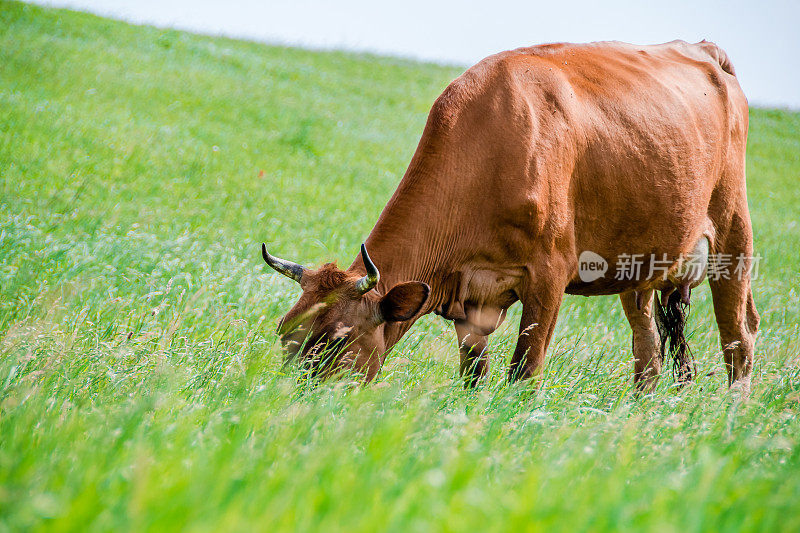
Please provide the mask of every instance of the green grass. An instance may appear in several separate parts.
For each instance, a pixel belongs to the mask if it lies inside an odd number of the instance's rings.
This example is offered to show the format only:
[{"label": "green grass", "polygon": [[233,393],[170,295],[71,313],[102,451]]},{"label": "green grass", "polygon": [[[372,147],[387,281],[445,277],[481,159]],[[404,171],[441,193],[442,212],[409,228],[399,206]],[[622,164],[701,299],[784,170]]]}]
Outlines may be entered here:
[{"label": "green grass", "polygon": [[799,296],[800,113],[753,109],[747,175],[757,250],[764,258],[754,292],[763,319],[751,401],[741,404],[728,394],[707,285],[694,293],[690,341],[703,371],[697,384],[678,392],[667,374],[652,397],[632,398],[630,332],[616,298],[565,298],[540,392],[504,383],[504,369],[515,339],[518,308],[494,338],[492,379],[474,391],[461,390],[454,335],[442,319],[425,316],[390,356],[376,384],[362,388],[340,380],[309,390],[282,372],[274,328],[298,295],[297,285],[267,270],[258,255],[261,240],[278,254],[313,265],[332,258],[348,265],[405,170],[434,99],[459,70],[353,53],[305,51],[128,25],[81,14],[0,1],[0,530],[346,530],[350,531],[515,530],[797,531],[800,527],[800,300]]}]

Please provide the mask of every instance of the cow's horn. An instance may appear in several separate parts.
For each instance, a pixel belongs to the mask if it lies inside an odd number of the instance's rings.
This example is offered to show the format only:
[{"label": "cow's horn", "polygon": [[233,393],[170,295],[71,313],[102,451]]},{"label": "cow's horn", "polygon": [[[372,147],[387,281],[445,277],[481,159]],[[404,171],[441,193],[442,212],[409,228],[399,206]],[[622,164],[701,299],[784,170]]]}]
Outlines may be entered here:
[{"label": "cow's horn", "polygon": [[266,245],[262,242],[262,255],[266,263],[276,271],[283,275],[292,279],[299,283],[306,269],[301,265],[270,255],[267,251]]},{"label": "cow's horn", "polygon": [[361,244],[361,254],[367,274],[358,280],[356,287],[360,294],[365,294],[376,286],[380,278],[380,275],[378,269],[371,260],[367,252],[365,244]]}]

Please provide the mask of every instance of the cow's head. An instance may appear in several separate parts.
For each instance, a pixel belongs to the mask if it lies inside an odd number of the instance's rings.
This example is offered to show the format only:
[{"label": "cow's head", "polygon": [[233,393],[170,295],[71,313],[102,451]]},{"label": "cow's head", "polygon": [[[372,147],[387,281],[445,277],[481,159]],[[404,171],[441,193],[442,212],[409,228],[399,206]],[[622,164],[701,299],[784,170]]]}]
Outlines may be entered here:
[{"label": "cow's head", "polygon": [[345,369],[352,369],[364,374],[369,381],[377,374],[388,346],[385,331],[386,323],[407,321],[417,315],[428,298],[430,286],[417,280],[400,283],[381,295],[375,289],[381,276],[362,243],[361,253],[366,272],[364,276],[339,269],[334,263],[328,263],[315,270],[270,255],[262,243],[262,254],[266,263],[276,271],[298,282],[303,290],[299,300],[281,320],[278,331],[289,362],[299,357],[301,365],[313,375],[326,376]]}]

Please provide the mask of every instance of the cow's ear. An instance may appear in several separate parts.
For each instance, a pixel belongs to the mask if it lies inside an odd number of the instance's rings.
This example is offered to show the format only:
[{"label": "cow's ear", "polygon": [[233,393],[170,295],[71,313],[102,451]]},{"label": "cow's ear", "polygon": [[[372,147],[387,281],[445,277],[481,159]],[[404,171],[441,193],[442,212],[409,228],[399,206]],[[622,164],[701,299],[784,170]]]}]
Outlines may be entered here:
[{"label": "cow's ear", "polygon": [[430,293],[430,288],[427,284],[416,281],[411,281],[395,285],[379,302],[381,318],[388,322],[396,322],[408,320],[419,312],[427,300]]}]

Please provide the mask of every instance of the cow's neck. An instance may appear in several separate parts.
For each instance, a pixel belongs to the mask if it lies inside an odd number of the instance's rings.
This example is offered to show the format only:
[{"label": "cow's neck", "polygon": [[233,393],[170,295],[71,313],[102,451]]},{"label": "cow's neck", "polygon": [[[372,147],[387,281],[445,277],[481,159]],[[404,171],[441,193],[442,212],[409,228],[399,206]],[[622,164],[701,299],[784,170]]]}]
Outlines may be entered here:
[{"label": "cow's neck", "polygon": [[[380,271],[380,281],[376,289],[379,294],[384,295],[395,285],[407,281],[423,281],[431,287],[431,296],[419,316],[434,311],[447,296],[447,290],[444,286],[448,273],[458,270],[466,256],[463,252],[466,244],[459,230],[463,225],[458,222],[457,203],[450,200],[451,191],[444,187],[444,180],[428,179],[407,173],[392,198],[386,206],[366,241],[366,245],[371,258]],[[392,332],[387,340],[393,344],[409,329],[414,321],[407,321],[390,328]],[[349,269],[363,274],[365,269],[360,255]],[[438,190],[430,190],[433,185]]]}]

